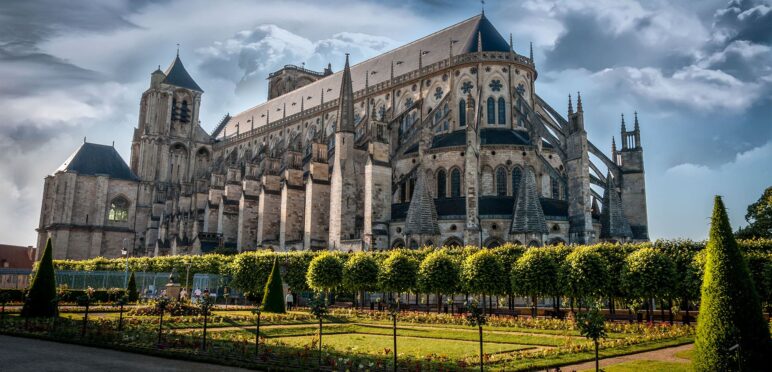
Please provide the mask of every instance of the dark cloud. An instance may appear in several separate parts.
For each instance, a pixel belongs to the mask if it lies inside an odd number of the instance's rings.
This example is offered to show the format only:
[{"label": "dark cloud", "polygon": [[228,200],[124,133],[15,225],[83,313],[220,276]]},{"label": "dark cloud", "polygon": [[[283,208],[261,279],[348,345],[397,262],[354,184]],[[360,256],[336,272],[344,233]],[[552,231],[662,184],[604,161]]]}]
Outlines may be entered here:
[{"label": "dark cloud", "polygon": [[715,14],[715,25],[718,30],[725,31],[730,41],[741,40],[746,40],[758,43],[763,43],[767,44],[772,43],[772,4],[766,1],[744,0],[731,0],[725,8],[718,10]]}]

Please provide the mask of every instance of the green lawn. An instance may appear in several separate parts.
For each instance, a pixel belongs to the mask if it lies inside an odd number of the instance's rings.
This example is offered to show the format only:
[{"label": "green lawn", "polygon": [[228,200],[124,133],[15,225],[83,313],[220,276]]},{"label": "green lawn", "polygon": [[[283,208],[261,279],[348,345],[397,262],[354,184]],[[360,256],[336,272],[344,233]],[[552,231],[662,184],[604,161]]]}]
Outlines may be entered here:
[{"label": "green lawn", "polygon": [[[435,354],[455,358],[460,358],[477,355],[479,351],[479,343],[472,341],[448,340],[429,340],[422,338],[400,336],[398,340],[398,354],[412,356],[420,358],[430,354]],[[393,352],[393,337],[386,335],[380,335],[353,333],[323,335],[323,345],[338,351],[360,353],[385,355],[387,349]],[[484,353],[498,353],[526,349],[531,346],[512,344],[485,342]],[[280,342],[299,347],[309,345],[314,336],[273,337],[269,343]]]},{"label": "green lawn", "polygon": [[[662,362],[664,361],[636,360],[638,361],[633,361],[616,364],[602,368],[601,370],[607,372],[635,372],[639,371],[654,372],[690,372],[693,370],[690,363]],[[594,369],[590,369],[589,371],[594,371]]]},{"label": "green lawn", "polygon": [[675,353],[675,356],[681,358],[691,360],[693,360],[695,351],[693,350],[695,349],[689,349],[691,350],[686,350]]}]

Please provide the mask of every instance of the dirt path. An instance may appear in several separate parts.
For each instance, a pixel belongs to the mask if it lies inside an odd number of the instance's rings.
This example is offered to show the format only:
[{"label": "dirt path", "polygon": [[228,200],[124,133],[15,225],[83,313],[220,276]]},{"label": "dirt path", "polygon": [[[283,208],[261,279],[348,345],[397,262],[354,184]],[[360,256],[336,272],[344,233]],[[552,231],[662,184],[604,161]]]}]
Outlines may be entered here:
[{"label": "dirt path", "polygon": [[[531,336],[546,337],[566,339],[571,338],[583,338],[579,336],[564,335],[543,333],[533,332],[533,333],[521,331],[512,331],[492,330],[484,329],[484,333],[489,334],[497,334],[514,335]],[[450,329],[455,331],[470,332],[477,332],[477,330],[472,328],[468,329],[451,327],[436,327],[421,325],[408,324],[397,327],[399,328],[408,329],[412,328],[419,329],[446,330]],[[374,324],[370,323],[351,323],[356,325],[370,327],[386,328],[391,329],[391,326],[387,325]]]},{"label": "dirt path", "polygon": [[[601,368],[620,363],[637,360],[653,360],[666,362],[685,363],[691,362],[687,359],[681,358],[675,355],[676,353],[687,350],[691,350],[695,344],[686,344],[683,345],[639,353],[601,359],[599,362]],[[560,367],[561,371],[569,372],[589,370],[594,370],[595,366],[595,361]]]},{"label": "dirt path", "polygon": [[[246,325],[242,326],[211,327],[207,327],[207,332],[234,331],[235,330],[247,330],[251,331],[255,329],[257,325]],[[302,323],[300,324],[283,324],[261,325],[261,329],[288,328],[299,328],[312,326],[317,326],[319,323]],[[190,332],[203,330],[201,326],[196,327],[170,329],[175,332]],[[324,323],[327,325],[334,325],[341,324],[343,323]]]}]

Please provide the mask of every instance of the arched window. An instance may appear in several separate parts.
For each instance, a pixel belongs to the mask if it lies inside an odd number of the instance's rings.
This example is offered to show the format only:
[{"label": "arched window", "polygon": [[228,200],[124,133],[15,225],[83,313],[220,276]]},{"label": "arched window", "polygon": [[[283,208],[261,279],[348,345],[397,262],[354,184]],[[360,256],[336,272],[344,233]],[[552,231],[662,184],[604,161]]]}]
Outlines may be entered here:
[{"label": "arched window", "polygon": [[496,170],[496,192],[498,196],[507,196],[507,173],[505,168],[501,167]]},{"label": "arched window", "polygon": [[496,119],[495,112],[496,114],[495,107],[495,101],[493,97],[489,97],[487,100],[487,123],[490,124],[495,124],[495,117]]},{"label": "arched window", "polygon": [[512,176],[512,195],[515,196],[517,195],[522,177],[522,170],[518,167],[517,167],[513,169]]},{"label": "arched window", "polygon": [[125,198],[121,197],[117,197],[111,202],[110,209],[108,215],[108,220],[115,222],[124,222],[128,220],[128,209],[129,203]]},{"label": "arched window", "polygon": [[466,101],[462,98],[459,102],[459,108],[458,112],[459,118],[458,117],[459,126],[462,127],[466,126]]},{"label": "arched window", "polygon": [[499,114],[498,122],[501,126],[506,124],[506,108],[505,99],[501,96],[498,100],[498,116]]},{"label": "arched window", "polygon": [[552,199],[558,199],[560,198],[559,187],[559,183],[557,179],[557,178],[550,176],[551,185]]},{"label": "arched window", "polygon": [[451,197],[460,197],[461,191],[461,177],[460,170],[458,169],[453,169],[451,172]]},{"label": "arched window", "polygon": [[418,242],[414,239],[410,239],[409,244],[409,249],[418,249],[419,247]]},{"label": "arched window", "polygon": [[438,171],[437,176],[437,183],[436,181],[437,190],[436,192],[437,198],[442,198],[446,197],[446,171],[442,169]]}]

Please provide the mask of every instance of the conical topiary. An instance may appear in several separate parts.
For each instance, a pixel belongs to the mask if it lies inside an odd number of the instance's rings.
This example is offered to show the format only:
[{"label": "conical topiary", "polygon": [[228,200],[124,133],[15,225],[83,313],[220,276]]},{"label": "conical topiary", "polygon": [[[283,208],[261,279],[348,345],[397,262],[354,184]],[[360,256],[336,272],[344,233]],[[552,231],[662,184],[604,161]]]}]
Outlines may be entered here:
[{"label": "conical topiary", "polygon": [[768,326],[762,316],[760,300],[754,287],[746,261],[737,245],[721,198],[716,195],[707,247],[703,283],[701,289],[701,301],[695,346],[694,367],[698,371],[761,370],[768,368],[768,358],[771,347]]},{"label": "conical topiary", "polygon": [[127,288],[127,298],[128,302],[134,302],[138,301],[139,293],[138,295],[136,284],[135,273],[132,271],[128,281]]},{"label": "conical topiary", "polygon": [[59,314],[56,301],[56,282],[53,264],[52,242],[49,238],[29,289],[26,300],[21,313],[22,317],[55,317]]},{"label": "conical topiary", "polygon": [[264,296],[262,302],[262,310],[266,312],[277,313],[286,313],[283,295],[283,283],[279,269],[276,260],[274,260],[273,266],[264,289]]}]

